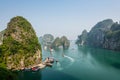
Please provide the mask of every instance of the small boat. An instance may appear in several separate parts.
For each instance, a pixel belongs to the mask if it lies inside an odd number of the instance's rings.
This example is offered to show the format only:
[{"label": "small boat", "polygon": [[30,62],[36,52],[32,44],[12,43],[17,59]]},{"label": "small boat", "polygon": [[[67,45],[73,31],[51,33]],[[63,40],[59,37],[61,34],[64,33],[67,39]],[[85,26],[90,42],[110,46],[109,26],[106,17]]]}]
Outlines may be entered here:
[{"label": "small boat", "polygon": [[37,66],[30,69],[33,71],[39,71],[40,70],[39,66]]},{"label": "small boat", "polygon": [[21,69],[21,71],[30,71],[32,69],[30,68],[25,68]]}]

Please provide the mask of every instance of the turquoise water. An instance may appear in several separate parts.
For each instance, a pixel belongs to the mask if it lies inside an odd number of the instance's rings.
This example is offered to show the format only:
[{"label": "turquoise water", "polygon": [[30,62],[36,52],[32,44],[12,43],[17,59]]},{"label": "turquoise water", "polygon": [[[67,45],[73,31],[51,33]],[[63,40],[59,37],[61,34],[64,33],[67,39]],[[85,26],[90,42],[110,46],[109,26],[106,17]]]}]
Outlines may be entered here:
[{"label": "turquoise water", "polygon": [[[108,50],[92,48],[84,47],[80,47],[78,48],[74,43],[74,41],[71,41],[71,45],[69,49],[70,50],[65,51],[61,50],[57,52],[52,52],[52,56],[50,53],[51,52],[43,51],[43,60],[47,57],[53,57],[59,61],[58,63],[54,63],[52,68],[50,68],[48,67],[40,71],[36,72],[22,72],[20,75],[20,79],[23,80],[120,80],[120,52],[117,52]],[[66,55],[64,56],[64,58],[62,54]]]}]

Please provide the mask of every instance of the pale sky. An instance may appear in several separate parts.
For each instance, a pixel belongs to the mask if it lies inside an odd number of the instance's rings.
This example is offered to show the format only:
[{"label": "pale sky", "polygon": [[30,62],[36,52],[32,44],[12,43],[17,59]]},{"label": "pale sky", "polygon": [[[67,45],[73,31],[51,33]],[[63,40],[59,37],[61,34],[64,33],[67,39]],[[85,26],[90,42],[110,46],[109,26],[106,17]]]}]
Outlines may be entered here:
[{"label": "pale sky", "polygon": [[77,39],[77,36],[81,34],[81,32],[85,29],[88,31],[98,22],[109,18],[114,20],[115,21],[119,21],[120,19],[120,0],[0,0],[0,31],[6,28],[8,23],[12,17],[17,16],[22,16],[26,18],[32,25],[36,32],[38,37],[42,36],[45,34],[51,34],[55,36],[60,36],[64,35],[68,37],[68,39],[73,40]]}]

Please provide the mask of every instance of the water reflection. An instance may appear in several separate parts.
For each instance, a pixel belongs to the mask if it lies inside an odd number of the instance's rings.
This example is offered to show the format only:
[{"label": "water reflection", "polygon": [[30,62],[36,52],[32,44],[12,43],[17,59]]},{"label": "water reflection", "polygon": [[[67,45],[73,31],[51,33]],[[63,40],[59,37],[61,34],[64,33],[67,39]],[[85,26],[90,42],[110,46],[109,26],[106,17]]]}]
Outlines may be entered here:
[{"label": "water reflection", "polygon": [[42,72],[42,77],[43,75],[42,80],[82,80],[80,79],[79,79],[73,76],[60,71],[52,70],[54,69],[46,68],[48,69],[44,69]]},{"label": "water reflection", "polygon": [[97,64],[98,63],[105,66],[109,66],[113,67],[117,69],[120,69],[120,62],[119,57],[120,59],[120,53],[118,52],[108,50],[95,48],[84,47],[86,46],[82,47],[79,47],[78,50],[82,53],[83,57],[87,57],[89,53],[90,56],[91,54],[91,58],[93,58],[96,62],[97,60]]},{"label": "water reflection", "polygon": [[24,72],[19,72],[19,80],[42,80],[42,76],[41,71],[35,71],[37,72],[29,71],[22,71]]}]

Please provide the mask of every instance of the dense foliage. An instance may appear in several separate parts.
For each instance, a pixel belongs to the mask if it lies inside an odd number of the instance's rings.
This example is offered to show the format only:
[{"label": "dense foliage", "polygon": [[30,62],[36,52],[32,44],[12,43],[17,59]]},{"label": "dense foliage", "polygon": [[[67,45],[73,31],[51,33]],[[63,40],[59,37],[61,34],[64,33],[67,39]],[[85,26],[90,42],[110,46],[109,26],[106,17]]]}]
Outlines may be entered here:
[{"label": "dense foliage", "polygon": [[[35,54],[39,49],[41,52],[41,47],[38,41],[38,39],[34,30],[32,27],[32,25],[24,18],[20,16],[18,16],[13,18],[12,18],[8,24],[7,29],[5,29],[4,34],[3,44],[1,45],[0,46],[0,66],[4,67],[4,68],[8,67],[6,68],[13,69],[19,69],[22,67],[22,63],[24,68],[25,67],[30,66],[36,63],[36,59]],[[42,58],[38,59],[41,60],[41,59]],[[40,52],[39,54],[41,55]]]}]

